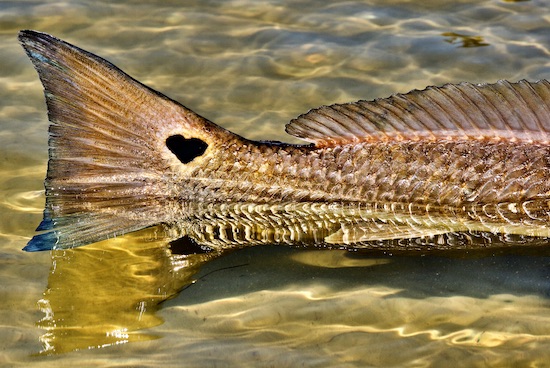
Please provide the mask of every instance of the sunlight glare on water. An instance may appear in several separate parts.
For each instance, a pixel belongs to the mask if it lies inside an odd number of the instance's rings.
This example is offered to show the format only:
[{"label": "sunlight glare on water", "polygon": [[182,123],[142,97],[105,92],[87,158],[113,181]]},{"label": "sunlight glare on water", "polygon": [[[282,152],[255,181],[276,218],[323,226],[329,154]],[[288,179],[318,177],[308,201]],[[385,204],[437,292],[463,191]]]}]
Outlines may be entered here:
[{"label": "sunlight glare on water", "polygon": [[543,247],[525,252],[466,253],[411,256],[296,249],[271,246],[246,249],[216,259],[208,254],[174,255],[157,237],[154,229],[73,250],[27,254],[21,251],[41,219],[44,204],[43,185],[47,161],[47,116],[39,79],[16,39],[19,29],[34,29],[50,33],[106,58],[132,76],[217,123],[248,138],[299,142],[284,133],[285,122],[320,105],[375,98],[446,83],[550,78],[550,19],[545,1],[328,1],[157,1],[74,1],[46,2],[0,2],[2,54],[0,61],[0,281],[0,335],[3,349],[0,365],[11,366],[72,366],[76,364],[130,366],[241,366],[403,366],[419,367],[460,366],[543,366],[550,361],[550,252]]}]

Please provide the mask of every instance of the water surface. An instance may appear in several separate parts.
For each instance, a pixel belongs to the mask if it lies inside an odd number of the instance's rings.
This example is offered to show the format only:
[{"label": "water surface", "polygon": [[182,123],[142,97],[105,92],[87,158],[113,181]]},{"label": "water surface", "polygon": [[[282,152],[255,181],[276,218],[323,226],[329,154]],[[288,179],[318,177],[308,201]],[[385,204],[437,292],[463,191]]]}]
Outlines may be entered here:
[{"label": "water surface", "polygon": [[42,184],[47,163],[47,124],[41,86],[16,37],[19,28],[45,31],[107,58],[134,77],[227,128],[252,139],[272,139],[297,142],[283,133],[286,121],[319,105],[380,97],[417,88],[459,81],[480,82],[550,78],[550,19],[545,1],[312,1],[94,1],[0,2],[0,121],[0,336],[2,344],[1,364],[7,366],[97,364],[120,366],[355,366],[474,366],[544,366],[550,359],[550,252],[542,246],[526,251],[478,252],[416,256],[297,249],[271,246],[246,249],[213,260],[209,255],[176,256],[155,238],[155,229],[74,250],[27,254],[20,251],[40,221],[44,201]]}]

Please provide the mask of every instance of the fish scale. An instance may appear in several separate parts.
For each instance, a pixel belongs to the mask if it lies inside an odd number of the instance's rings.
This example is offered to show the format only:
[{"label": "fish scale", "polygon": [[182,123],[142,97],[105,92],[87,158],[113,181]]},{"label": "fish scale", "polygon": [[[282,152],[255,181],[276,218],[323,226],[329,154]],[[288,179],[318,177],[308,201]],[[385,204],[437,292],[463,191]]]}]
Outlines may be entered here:
[{"label": "fish scale", "polygon": [[281,244],[360,249],[450,249],[533,244],[526,239],[550,237],[550,85],[549,81],[483,84],[448,84],[374,100],[318,107],[287,123],[286,132],[310,143],[300,145],[248,140],[218,126],[180,104],[138,82],[107,61],[52,36],[34,31],[22,31],[19,37],[44,86],[50,124],[49,157],[44,218],[36,234],[24,249],[29,251],[77,247],[152,226],[162,225],[166,242],[185,237],[205,248],[217,251],[259,244]]}]

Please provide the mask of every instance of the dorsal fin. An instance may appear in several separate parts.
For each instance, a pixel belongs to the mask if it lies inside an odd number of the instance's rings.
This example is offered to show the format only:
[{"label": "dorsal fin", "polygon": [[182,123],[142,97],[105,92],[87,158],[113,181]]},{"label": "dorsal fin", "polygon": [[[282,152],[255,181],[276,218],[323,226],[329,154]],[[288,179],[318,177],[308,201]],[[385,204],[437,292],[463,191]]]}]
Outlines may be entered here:
[{"label": "dorsal fin", "polygon": [[423,90],[414,90],[406,94],[397,94],[385,99],[324,106],[310,111],[291,121],[286,127],[287,133],[320,146],[368,141],[406,140],[469,139],[490,139],[535,142],[547,145],[550,141],[550,82],[543,80],[533,83],[523,80],[517,83],[502,81],[492,84],[447,84],[441,87],[429,87]]}]

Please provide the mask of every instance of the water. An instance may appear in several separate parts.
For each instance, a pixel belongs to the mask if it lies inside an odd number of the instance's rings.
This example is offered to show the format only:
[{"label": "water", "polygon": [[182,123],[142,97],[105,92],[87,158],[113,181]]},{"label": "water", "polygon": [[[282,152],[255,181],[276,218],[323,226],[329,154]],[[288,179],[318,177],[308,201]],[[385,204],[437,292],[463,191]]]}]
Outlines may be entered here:
[{"label": "water", "polygon": [[0,61],[0,333],[2,366],[67,366],[76,364],[122,366],[386,366],[435,367],[451,364],[455,366],[545,366],[550,359],[550,251],[540,248],[522,252],[460,253],[451,255],[399,256],[271,247],[250,248],[207,262],[208,255],[174,256],[155,240],[154,229],[75,250],[28,254],[20,251],[40,221],[44,201],[42,183],[46,168],[47,124],[41,87],[34,71],[15,38],[19,28],[46,31],[107,58],[133,76],[223,126],[249,138],[291,141],[283,131],[286,121],[318,105],[382,97],[432,84],[550,78],[550,19],[545,1],[312,1],[133,1],[121,2],[94,1],[0,1],[0,35],[2,50]]}]

